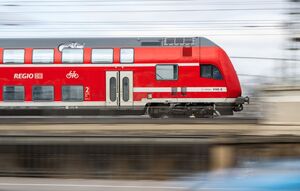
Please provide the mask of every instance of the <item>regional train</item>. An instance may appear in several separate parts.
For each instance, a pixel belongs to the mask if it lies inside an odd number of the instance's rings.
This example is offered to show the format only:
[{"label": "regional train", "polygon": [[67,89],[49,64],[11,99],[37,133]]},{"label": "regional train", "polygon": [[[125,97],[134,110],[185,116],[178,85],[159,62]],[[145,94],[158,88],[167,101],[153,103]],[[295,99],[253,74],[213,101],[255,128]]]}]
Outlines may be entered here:
[{"label": "regional train", "polygon": [[22,110],[29,113],[34,110],[63,111],[93,110],[100,111],[105,114],[147,114],[154,118],[159,118],[165,116],[188,116],[203,117],[221,115],[230,115],[243,109],[243,104],[250,101],[248,97],[242,97],[240,83],[235,70],[229,58],[223,49],[205,37],[172,38],[158,37],[160,38],[69,38],[0,39],[0,113],[5,110],[14,111]]}]

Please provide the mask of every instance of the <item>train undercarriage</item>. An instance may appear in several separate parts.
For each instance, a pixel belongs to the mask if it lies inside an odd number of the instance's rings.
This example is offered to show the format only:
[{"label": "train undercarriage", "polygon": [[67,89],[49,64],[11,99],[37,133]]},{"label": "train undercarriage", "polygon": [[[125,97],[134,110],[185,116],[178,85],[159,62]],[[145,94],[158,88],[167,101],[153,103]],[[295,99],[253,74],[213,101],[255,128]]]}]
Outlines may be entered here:
[{"label": "train undercarriage", "polygon": [[152,118],[185,118],[189,117],[198,118],[212,118],[225,115],[233,115],[234,112],[243,111],[243,104],[239,103],[192,103],[149,103],[142,107],[120,107],[110,108],[104,107],[100,108],[92,107],[30,107],[20,107],[0,108],[0,115],[6,116],[11,115],[25,115],[48,116],[63,115],[68,116],[72,115],[76,116],[94,116],[101,115],[106,116],[129,115],[148,115]]},{"label": "train undercarriage", "polygon": [[176,117],[185,117],[206,118],[210,118],[217,117],[223,115],[233,115],[233,106],[230,104],[219,104],[217,105],[213,103],[173,103],[169,104],[153,103],[147,107],[147,114],[152,118]]},{"label": "train undercarriage", "polygon": [[234,112],[238,112],[243,110],[243,106],[244,102],[249,104],[249,97],[238,97],[234,103],[153,103],[147,104],[147,108],[146,113],[152,118],[175,117],[185,117],[206,118],[210,118],[217,117],[223,115],[233,115]]}]

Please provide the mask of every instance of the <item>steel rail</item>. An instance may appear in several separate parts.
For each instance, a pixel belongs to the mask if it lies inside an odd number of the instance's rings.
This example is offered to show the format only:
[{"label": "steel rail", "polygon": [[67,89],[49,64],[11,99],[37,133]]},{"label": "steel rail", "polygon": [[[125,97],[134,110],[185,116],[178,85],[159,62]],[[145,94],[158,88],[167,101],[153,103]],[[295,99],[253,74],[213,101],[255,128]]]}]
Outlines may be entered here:
[{"label": "steel rail", "polygon": [[140,116],[124,116],[116,117],[110,116],[112,117],[98,116],[0,116],[0,124],[254,124],[258,122],[258,118],[254,117],[228,117],[206,118],[166,118],[152,119],[148,117],[144,116],[138,117]]},{"label": "steel rail", "polygon": [[84,145],[184,145],[182,144],[191,145],[197,145],[201,144],[208,145],[227,145],[256,144],[280,144],[295,143],[299,144],[300,140],[299,136],[276,135],[274,136],[248,135],[223,135],[211,134],[209,135],[199,135],[193,136],[189,135],[183,136],[185,135],[175,136],[177,135],[151,136],[142,136],[144,135],[137,136],[129,135],[123,136],[100,136],[102,135],[96,136],[64,135],[59,136],[55,135],[0,135],[0,146],[3,145],[57,145],[66,146],[79,145],[83,146]]}]

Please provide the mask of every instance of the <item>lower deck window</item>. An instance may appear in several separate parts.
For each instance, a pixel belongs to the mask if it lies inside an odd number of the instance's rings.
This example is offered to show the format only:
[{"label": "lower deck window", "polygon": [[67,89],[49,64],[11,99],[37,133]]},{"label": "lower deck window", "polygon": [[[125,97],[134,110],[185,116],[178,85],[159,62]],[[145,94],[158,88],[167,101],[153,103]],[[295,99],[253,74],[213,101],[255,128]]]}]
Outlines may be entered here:
[{"label": "lower deck window", "polygon": [[62,89],[62,100],[65,101],[83,101],[83,86],[63,86]]},{"label": "lower deck window", "polygon": [[221,73],[217,67],[213,65],[209,64],[204,64],[200,66],[200,76],[204,78],[214,78],[212,79],[222,80],[222,77]]},{"label": "lower deck window", "polygon": [[4,86],[3,89],[3,100],[6,101],[24,101],[24,86]]},{"label": "lower deck window", "polygon": [[53,101],[54,97],[54,90],[53,86],[33,86],[32,91],[32,100],[35,101]]},{"label": "lower deck window", "polygon": [[156,68],[156,79],[159,80],[177,80],[178,76],[178,65],[157,65]]}]

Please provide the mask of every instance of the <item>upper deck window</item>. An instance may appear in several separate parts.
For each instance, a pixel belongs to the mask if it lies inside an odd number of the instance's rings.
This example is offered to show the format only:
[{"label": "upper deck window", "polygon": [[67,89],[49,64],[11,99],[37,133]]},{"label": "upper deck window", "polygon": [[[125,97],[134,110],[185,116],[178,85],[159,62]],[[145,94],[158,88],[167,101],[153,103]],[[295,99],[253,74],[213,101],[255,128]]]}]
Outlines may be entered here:
[{"label": "upper deck window", "polygon": [[120,52],[120,62],[123,63],[133,63],[134,61],[134,49],[130,48],[122,48]]},{"label": "upper deck window", "polygon": [[24,63],[25,52],[24,49],[5,49],[3,55],[3,63],[8,64],[20,64]]},{"label": "upper deck window", "polygon": [[54,50],[52,49],[34,49],[33,51],[32,62],[35,63],[53,63],[54,59]]},{"label": "upper deck window", "polygon": [[92,49],[92,63],[112,63],[113,61],[113,49]]},{"label": "upper deck window", "polygon": [[214,78],[212,79],[222,80],[222,75],[218,68],[216,66],[208,64],[203,64],[202,66],[201,64],[200,71],[200,76],[204,78]]},{"label": "upper deck window", "polygon": [[157,65],[156,68],[156,79],[159,80],[177,80],[178,78],[178,65],[166,65],[160,64],[162,65]]},{"label": "upper deck window", "polygon": [[62,50],[62,62],[65,63],[83,63],[83,49],[67,48]]}]

